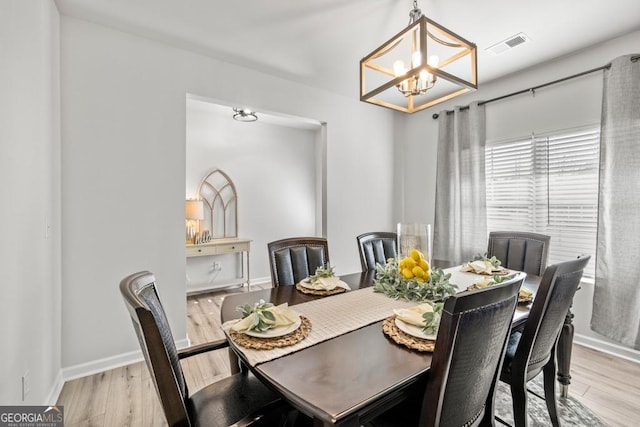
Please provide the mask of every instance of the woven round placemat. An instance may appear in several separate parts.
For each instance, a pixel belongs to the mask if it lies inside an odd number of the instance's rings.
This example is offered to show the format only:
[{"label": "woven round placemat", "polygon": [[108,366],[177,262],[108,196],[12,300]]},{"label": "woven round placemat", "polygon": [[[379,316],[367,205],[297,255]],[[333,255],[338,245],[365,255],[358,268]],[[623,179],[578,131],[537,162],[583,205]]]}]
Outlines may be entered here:
[{"label": "woven round placemat", "polygon": [[331,290],[320,290],[312,289],[305,287],[300,283],[295,284],[296,289],[303,293],[311,295],[322,296],[326,296],[333,295],[341,293],[346,292],[346,289],[341,287],[337,287]]},{"label": "woven round placemat", "polygon": [[396,343],[422,352],[433,352],[435,347],[435,341],[431,340],[417,338],[398,329],[395,323],[395,316],[390,316],[385,319],[383,323],[383,332]]},{"label": "woven round placemat", "polygon": [[230,329],[229,334],[232,340],[239,345],[246,348],[261,350],[269,350],[274,348],[290,346],[299,342],[306,338],[311,330],[311,323],[308,318],[301,316],[301,325],[294,331],[284,336],[269,338],[261,338],[251,336],[231,330]]}]

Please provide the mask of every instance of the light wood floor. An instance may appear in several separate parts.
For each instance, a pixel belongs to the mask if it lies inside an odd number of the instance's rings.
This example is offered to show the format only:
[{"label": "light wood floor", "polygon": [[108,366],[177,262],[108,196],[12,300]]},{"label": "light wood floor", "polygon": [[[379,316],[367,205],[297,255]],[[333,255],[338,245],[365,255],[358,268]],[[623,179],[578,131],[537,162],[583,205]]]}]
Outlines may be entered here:
[{"label": "light wood floor", "polygon": [[[166,426],[153,384],[145,364],[141,362],[66,382],[57,401],[58,405],[64,405],[66,427],[84,426]],[[613,427],[621,426],[628,427],[640,425],[640,364],[618,358],[574,344],[572,364],[572,383],[568,392],[595,413],[607,424]],[[192,343],[197,344],[223,336],[219,326],[219,312],[222,299],[227,294],[240,291],[240,289],[190,296],[187,300],[187,334]],[[186,377],[191,393],[214,381],[230,374],[226,349],[182,361]]]}]

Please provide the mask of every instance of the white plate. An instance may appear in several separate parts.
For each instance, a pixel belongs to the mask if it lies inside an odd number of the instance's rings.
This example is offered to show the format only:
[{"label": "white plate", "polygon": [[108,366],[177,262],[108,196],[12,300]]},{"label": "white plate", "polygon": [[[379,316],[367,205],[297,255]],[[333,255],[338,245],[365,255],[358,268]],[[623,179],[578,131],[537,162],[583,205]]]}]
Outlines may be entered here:
[{"label": "white plate", "polygon": [[437,332],[433,334],[425,334],[420,327],[407,323],[395,317],[395,323],[398,328],[402,331],[408,334],[418,338],[431,340],[435,341],[437,336]]},{"label": "white plate", "polygon": [[301,324],[301,320],[299,316],[297,321],[291,325],[285,326],[276,327],[263,332],[259,332],[253,330],[245,332],[245,334],[253,337],[264,338],[271,338],[283,336],[288,334],[296,330]]},{"label": "white plate", "polygon": [[321,290],[323,289],[319,289],[313,286],[311,283],[307,282],[307,279],[303,279],[300,283],[301,286],[308,289],[317,290]]},{"label": "white plate", "polygon": [[299,282],[302,287],[313,290],[325,291],[330,291],[340,286],[337,286],[332,289],[325,289],[321,287],[316,287],[306,280],[308,280],[308,278],[306,279],[304,279],[300,282]]}]

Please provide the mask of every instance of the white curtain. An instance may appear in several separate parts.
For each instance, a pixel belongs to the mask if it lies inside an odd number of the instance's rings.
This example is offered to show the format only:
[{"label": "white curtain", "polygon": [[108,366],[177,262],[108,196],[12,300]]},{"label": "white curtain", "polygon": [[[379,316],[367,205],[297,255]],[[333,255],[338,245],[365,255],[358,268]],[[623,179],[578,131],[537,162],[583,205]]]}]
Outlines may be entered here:
[{"label": "white curtain", "polygon": [[433,250],[434,259],[443,260],[456,264],[467,262],[476,254],[485,252],[487,245],[485,168],[485,152],[486,132],[485,107],[475,102],[467,108],[456,107],[453,113],[442,111],[439,115],[439,130]]},{"label": "white curtain", "polygon": [[632,348],[640,349],[640,62],[637,54],[616,58],[604,75],[600,161],[600,183],[595,287],[591,325],[594,331]]}]

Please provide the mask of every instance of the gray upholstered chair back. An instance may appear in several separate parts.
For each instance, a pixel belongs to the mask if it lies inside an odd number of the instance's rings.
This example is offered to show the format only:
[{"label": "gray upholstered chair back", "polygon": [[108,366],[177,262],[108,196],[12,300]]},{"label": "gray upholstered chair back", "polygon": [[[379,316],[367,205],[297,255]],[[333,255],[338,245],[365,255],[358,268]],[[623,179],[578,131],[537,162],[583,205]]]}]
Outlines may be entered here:
[{"label": "gray upholstered chair back", "polygon": [[134,326],[146,363],[154,383],[169,425],[189,425],[188,413],[185,403],[188,396],[187,386],[179,360],[177,351],[167,319],[155,287],[155,277],[151,272],[143,271],[124,278],[120,283],[120,290]]},{"label": "gray upholstered chair back", "polygon": [[544,378],[544,397],[549,414],[551,425],[558,426],[559,422],[555,388],[556,380],[556,363],[557,343],[574,295],[579,285],[585,267],[591,256],[585,256],[577,259],[549,266],[545,270],[528,317],[522,331],[515,331],[510,335],[500,380],[510,385],[513,404],[514,426],[527,426],[527,402],[526,383],[542,373]]},{"label": "gray upholstered chair back", "polygon": [[504,267],[520,271],[539,276],[541,276],[545,270],[548,259],[550,236],[534,233],[526,232],[504,231],[495,231],[489,233],[489,238],[487,252],[488,257],[494,256],[499,259]]},{"label": "gray upholstered chair back", "polygon": [[362,271],[375,270],[377,264],[385,264],[388,259],[396,257],[397,249],[397,233],[393,232],[369,232],[357,236],[357,240],[359,249]]},{"label": "gray upholstered chair back", "polygon": [[329,262],[328,246],[326,238],[308,237],[299,237],[297,238],[288,238],[268,243],[268,251],[271,273],[272,283],[274,287],[282,285],[294,285],[304,279],[314,274],[317,268],[326,266]]},{"label": "gray upholstered chair back", "polygon": [[427,387],[423,404],[420,425],[463,426],[475,426],[493,419],[493,397],[513,316],[517,302],[517,295],[526,275],[521,272],[503,283],[475,291],[466,291],[448,298],[445,303],[432,361],[427,380]]},{"label": "gray upholstered chair back", "polygon": [[549,359],[554,356],[553,350],[560,333],[575,293],[580,283],[585,267],[590,260],[590,256],[584,256],[579,258],[550,266],[546,269],[540,284],[533,304],[513,359],[526,366],[528,372],[527,377],[536,376]]}]

